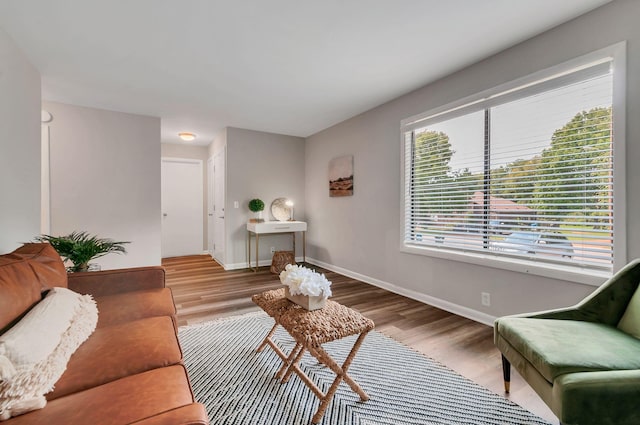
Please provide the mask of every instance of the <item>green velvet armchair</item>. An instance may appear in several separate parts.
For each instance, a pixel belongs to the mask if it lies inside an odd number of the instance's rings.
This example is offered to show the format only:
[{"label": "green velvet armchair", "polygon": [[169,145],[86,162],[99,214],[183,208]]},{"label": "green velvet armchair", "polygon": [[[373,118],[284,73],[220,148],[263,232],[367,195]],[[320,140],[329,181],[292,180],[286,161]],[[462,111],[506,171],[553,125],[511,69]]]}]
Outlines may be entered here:
[{"label": "green velvet armchair", "polygon": [[590,295],[574,307],[535,313],[503,317],[496,320],[494,328],[495,343],[502,354],[505,391],[509,392],[511,364],[538,394],[564,425],[611,425],[640,424],[640,289],[640,260],[635,260],[622,269]]}]

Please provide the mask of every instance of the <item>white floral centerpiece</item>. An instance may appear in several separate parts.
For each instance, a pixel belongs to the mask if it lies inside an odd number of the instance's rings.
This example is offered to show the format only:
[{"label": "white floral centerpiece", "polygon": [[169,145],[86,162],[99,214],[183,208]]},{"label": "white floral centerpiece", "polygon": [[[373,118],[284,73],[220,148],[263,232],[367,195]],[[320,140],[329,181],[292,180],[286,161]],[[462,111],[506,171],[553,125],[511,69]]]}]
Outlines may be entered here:
[{"label": "white floral centerpiece", "polygon": [[315,310],[324,307],[327,298],[333,295],[330,288],[331,284],[324,275],[302,266],[288,264],[279,276],[281,281],[285,286],[285,293],[288,299],[295,303],[300,305],[308,310]]}]

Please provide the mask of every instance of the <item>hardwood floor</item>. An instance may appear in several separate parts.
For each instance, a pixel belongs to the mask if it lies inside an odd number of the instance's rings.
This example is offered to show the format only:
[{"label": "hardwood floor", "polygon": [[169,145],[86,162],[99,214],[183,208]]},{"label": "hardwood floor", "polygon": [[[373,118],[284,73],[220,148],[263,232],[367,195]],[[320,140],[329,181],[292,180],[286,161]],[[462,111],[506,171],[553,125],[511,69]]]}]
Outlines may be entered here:
[{"label": "hardwood floor", "polygon": [[[317,267],[332,283],[332,299],[357,310],[374,321],[377,330],[434,359],[492,391],[504,396],[500,355],[493,343],[493,328],[422,303]],[[193,324],[222,317],[260,310],[250,299],[253,294],[280,287],[279,279],[265,267],[256,273],[249,270],[226,271],[207,255],[162,259],[167,272],[167,285],[172,289],[178,313],[178,326]],[[540,416],[557,425],[557,420],[548,408],[513,369],[511,388],[508,398]]]}]

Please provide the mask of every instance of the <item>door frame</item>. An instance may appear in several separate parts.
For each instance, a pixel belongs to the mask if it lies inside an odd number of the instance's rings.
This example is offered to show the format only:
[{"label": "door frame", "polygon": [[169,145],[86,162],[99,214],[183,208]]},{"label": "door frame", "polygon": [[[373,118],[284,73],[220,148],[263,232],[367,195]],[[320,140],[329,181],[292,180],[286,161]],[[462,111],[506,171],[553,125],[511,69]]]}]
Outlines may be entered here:
[{"label": "door frame", "polygon": [[215,185],[214,162],[214,157],[212,156],[207,159],[207,251],[212,258],[214,258],[215,227],[215,220],[214,216],[215,212]]},{"label": "door frame", "polygon": [[[226,165],[226,145],[223,148],[213,154],[211,158],[214,169],[213,176],[213,195],[214,197],[213,202],[215,206],[214,217],[214,242],[217,240],[222,242],[222,248],[220,251],[220,258],[216,258],[214,249],[213,258],[225,268],[227,247],[226,232]],[[221,205],[216,205],[216,187],[219,180],[222,184],[222,194]],[[215,168],[216,158],[220,157],[224,169],[220,170]],[[216,225],[220,209],[224,217],[222,226]]]}]

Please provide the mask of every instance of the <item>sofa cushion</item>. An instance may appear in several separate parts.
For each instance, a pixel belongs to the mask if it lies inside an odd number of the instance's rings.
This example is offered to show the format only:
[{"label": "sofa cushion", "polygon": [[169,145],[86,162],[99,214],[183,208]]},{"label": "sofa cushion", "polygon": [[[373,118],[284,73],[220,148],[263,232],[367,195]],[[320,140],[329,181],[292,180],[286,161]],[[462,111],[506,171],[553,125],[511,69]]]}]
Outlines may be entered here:
[{"label": "sofa cushion", "polygon": [[68,287],[68,275],[62,259],[53,246],[48,243],[26,243],[12,253],[28,260],[31,266],[35,272],[43,288],[58,287]]},{"label": "sofa cushion", "polygon": [[49,401],[63,396],[107,383],[126,376],[178,363],[182,360],[182,355],[171,317],[163,316],[143,319],[122,324],[98,328],[93,334],[74,354],[69,361],[67,369],[56,384],[53,392],[46,395]]},{"label": "sofa cushion", "polygon": [[0,372],[0,420],[37,408],[45,407],[44,394],[50,391],[63,373],[72,354],[89,336],[95,328],[98,314],[94,303],[90,296],[81,296],[65,288],[55,288],[12,328],[0,337],[0,357],[4,366]]},{"label": "sofa cushion", "polygon": [[158,288],[124,293],[113,295],[95,297],[100,313],[98,327],[106,326],[149,317],[164,316],[173,316],[176,312],[170,288]]},{"label": "sofa cushion", "polygon": [[41,300],[41,286],[39,281],[33,270],[26,259],[10,254],[0,256],[0,333],[12,325],[28,310]]},{"label": "sofa cushion", "polygon": [[637,338],[640,338],[640,288],[638,288],[633,295],[622,317],[617,326],[621,330]]},{"label": "sofa cushion", "polygon": [[560,374],[578,372],[631,369],[640,369],[640,341],[614,327],[603,324],[579,321],[504,317],[496,322],[497,332],[502,336],[551,383]]},{"label": "sofa cushion", "polygon": [[172,410],[160,413],[158,415],[135,422],[133,425],[187,425],[205,425],[209,423],[208,416],[204,406],[198,402]]},{"label": "sofa cushion", "polygon": [[37,410],[11,419],[11,425],[54,424],[79,425],[111,423],[116,424],[127,424],[193,403],[193,398],[184,366],[180,364],[168,367],[156,369],[130,376],[96,387],[50,401],[45,409]]},{"label": "sofa cushion", "polygon": [[11,253],[0,256],[0,334],[12,325],[27,311],[36,303],[40,301],[42,288],[47,288],[55,286],[67,287],[67,274],[60,257],[50,244],[41,243],[37,244],[26,244]]}]

